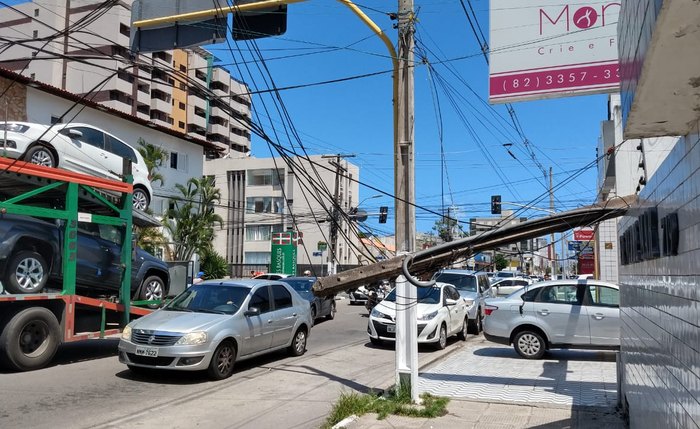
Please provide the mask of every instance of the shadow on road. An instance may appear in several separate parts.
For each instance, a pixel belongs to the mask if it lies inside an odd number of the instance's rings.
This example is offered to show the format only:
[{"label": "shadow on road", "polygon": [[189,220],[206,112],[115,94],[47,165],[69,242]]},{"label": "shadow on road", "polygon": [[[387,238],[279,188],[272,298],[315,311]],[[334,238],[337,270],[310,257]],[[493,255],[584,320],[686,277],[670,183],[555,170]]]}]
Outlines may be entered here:
[{"label": "shadow on road", "polygon": [[[574,350],[556,349],[558,350],[548,350],[543,358],[545,360],[575,361],[592,362],[615,362],[616,353],[611,351]],[[486,347],[475,350],[473,353],[478,356],[504,358],[518,360],[524,360],[512,348],[494,347]]]}]

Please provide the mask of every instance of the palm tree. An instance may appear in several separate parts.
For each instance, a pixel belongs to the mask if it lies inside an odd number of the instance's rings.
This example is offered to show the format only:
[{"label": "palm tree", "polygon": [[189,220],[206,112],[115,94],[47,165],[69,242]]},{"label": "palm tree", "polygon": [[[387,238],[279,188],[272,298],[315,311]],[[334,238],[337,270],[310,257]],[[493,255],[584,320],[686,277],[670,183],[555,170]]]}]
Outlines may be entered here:
[{"label": "palm tree", "polygon": [[138,150],[144,159],[145,164],[148,172],[148,178],[153,183],[160,182],[161,186],[164,185],[164,178],[158,171],[168,159],[169,155],[167,151],[161,147],[156,146],[147,142],[143,138],[139,138],[138,141],[139,146]]},{"label": "palm tree", "polygon": [[214,207],[220,200],[220,190],[215,187],[211,178],[204,177],[189,179],[186,186],[179,184],[174,185],[183,196],[171,200],[171,204],[175,207],[165,212],[164,225],[171,235],[174,242],[173,256],[176,260],[185,261],[190,260],[195,252],[202,253],[211,249],[211,243],[214,237],[214,228],[215,224],[223,225],[223,218],[214,212]]}]

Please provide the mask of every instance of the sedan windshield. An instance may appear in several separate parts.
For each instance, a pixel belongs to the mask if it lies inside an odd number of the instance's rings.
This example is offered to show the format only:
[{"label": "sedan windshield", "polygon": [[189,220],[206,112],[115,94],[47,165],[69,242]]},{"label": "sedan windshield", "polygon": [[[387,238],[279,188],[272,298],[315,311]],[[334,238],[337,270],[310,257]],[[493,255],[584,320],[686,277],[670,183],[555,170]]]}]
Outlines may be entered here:
[{"label": "sedan windshield", "polygon": [[[417,300],[419,303],[430,304],[437,304],[441,303],[440,297],[441,295],[441,289],[438,287],[433,287],[427,288],[421,287],[417,289]],[[386,301],[395,302],[396,300],[396,289],[393,289],[385,299]]]},{"label": "sedan windshield", "polygon": [[437,281],[446,283],[451,284],[459,290],[473,292],[477,292],[477,280],[476,276],[452,273],[439,273],[434,279]]},{"label": "sedan windshield", "polygon": [[213,284],[201,284],[192,286],[179,295],[172,301],[163,308],[167,311],[180,311],[209,313],[230,314],[236,313],[243,303],[250,291],[248,287]]}]

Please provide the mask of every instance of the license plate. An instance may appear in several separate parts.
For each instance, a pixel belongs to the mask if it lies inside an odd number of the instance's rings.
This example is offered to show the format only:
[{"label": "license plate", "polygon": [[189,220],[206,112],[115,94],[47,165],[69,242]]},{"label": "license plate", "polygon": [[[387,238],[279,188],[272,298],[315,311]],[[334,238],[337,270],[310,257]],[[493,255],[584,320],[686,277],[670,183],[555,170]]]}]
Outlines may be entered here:
[{"label": "license plate", "polygon": [[387,332],[390,333],[395,333],[396,331],[396,326],[394,325],[387,325]]},{"label": "license plate", "polygon": [[157,348],[137,347],[136,350],[135,354],[139,356],[154,357],[158,357],[158,350]]}]

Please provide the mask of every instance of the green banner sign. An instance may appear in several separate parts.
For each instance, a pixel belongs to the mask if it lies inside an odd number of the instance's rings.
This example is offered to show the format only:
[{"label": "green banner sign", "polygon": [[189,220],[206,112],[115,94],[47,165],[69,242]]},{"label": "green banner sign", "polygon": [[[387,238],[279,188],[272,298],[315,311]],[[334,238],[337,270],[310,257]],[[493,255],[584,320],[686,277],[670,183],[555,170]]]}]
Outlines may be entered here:
[{"label": "green banner sign", "polygon": [[297,259],[297,245],[300,239],[300,233],[290,232],[275,233],[272,237],[271,254],[271,259],[270,272],[281,273],[292,275],[296,275]]}]

